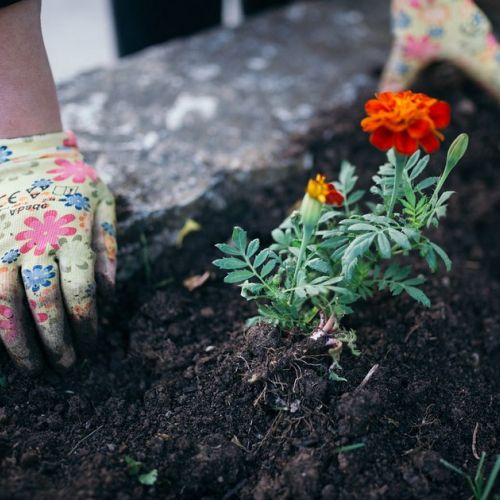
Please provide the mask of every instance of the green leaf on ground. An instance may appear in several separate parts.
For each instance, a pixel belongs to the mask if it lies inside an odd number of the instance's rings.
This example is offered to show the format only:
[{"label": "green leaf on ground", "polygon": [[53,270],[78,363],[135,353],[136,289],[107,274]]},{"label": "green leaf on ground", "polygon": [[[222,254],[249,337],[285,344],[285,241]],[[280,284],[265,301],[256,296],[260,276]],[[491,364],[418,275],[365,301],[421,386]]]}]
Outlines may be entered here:
[{"label": "green leaf on ground", "polygon": [[353,451],[365,447],[365,443],[353,443],[355,444],[347,445],[343,446],[335,449],[334,452],[339,453],[345,453]]},{"label": "green leaf on ground", "polygon": [[134,476],[138,474],[142,466],[142,462],[136,460],[129,456],[125,456],[125,461],[127,465],[127,470],[129,474],[130,475]]},{"label": "green leaf on ground", "polygon": [[158,478],[158,473],[157,469],[154,469],[146,473],[139,475],[138,479],[141,484],[147,486],[151,486],[155,484]]}]

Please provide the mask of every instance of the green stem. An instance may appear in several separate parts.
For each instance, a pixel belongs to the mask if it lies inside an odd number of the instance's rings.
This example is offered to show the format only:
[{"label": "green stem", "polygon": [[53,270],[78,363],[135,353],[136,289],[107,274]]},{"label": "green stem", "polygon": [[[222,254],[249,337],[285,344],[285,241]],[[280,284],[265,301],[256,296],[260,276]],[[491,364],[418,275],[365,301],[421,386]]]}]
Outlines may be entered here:
[{"label": "green stem", "polygon": [[304,225],[302,240],[297,261],[293,279],[293,288],[295,288],[297,284],[297,278],[299,270],[302,264],[307,246],[314,231],[314,227],[309,225]]},{"label": "green stem", "polygon": [[441,176],[433,193],[427,205],[426,209],[427,213],[424,219],[424,224],[429,227],[436,211],[436,205],[440,191],[444,184],[443,176]]},{"label": "green stem", "polygon": [[404,169],[406,163],[407,157],[395,151],[395,159],[396,159],[394,184],[389,206],[387,212],[388,216],[392,217],[394,208],[396,201],[397,196],[403,175]]},{"label": "green stem", "polygon": [[344,207],[346,218],[349,218],[350,216],[350,211],[349,206],[347,200],[347,193],[344,197]]}]

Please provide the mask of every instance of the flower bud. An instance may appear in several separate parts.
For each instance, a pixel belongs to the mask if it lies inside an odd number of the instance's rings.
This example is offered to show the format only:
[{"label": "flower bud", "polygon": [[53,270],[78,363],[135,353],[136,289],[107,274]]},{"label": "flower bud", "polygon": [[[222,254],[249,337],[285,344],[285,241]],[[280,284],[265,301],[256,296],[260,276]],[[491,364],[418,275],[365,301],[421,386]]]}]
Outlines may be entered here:
[{"label": "flower bud", "polygon": [[303,199],[300,212],[302,217],[302,221],[304,225],[313,228],[315,227],[320,217],[321,213],[322,204],[327,204],[341,206],[344,200],[343,195],[336,189],[334,185],[325,181],[325,176],[318,174],[315,179],[310,179],[307,186],[306,193]]},{"label": "flower bud", "polygon": [[300,210],[302,221],[304,226],[315,227],[319,219],[321,214],[322,204],[316,199],[310,196],[307,192],[303,198]]}]

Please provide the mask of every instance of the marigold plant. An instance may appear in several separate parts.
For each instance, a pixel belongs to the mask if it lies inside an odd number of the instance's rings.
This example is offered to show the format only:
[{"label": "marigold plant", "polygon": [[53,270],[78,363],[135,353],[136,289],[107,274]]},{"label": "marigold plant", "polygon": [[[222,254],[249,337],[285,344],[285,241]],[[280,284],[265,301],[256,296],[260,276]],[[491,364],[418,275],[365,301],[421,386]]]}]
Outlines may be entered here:
[{"label": "marigold plant", "polygon": [[414,253],[425,260],[431,272],[437,271],[439,259],[449,271],[451,263],[445,251],[430,239],[426,232],[427,228],[437,225],[446,212],[447,203],[453,191],[441,192],[447,177],[465,153],[468,143],[467,134],[460,134],[450,146],[444,167],[439,176],[426,177],[424,173],[429,161],[429,155],[422,156],[420,150],[435,151],[444,138],[440,130],[450,122],[449,105],[425,95],[405,92],[379,94],[365,104],[368,117],[362,121],[362,128],[371,134],[370,140],[376,146],[387,151],[387,160],[372,178],[371,199],[364,201],[366,192],[355,188],[358,178],[352,165],[346,161],[341,163],[338,181],[329,182],[320,174],[309,181],[300,209],[292,213],[272,234],[273,244],[263,249],[258,238],[248,242],[246,231],[238,227],[233,230],[232,245],[222,244],[216,245],[226,256],[213,262],[217,267],[228,271],[225,282],[239,284],[243,297],[258,302],[259,316],[249,322],[264,321],[288,330],[296,327],[310,333],[313,340],[322,340],[332,359],[330,378],[341,381],[339,360],[342,347],[346,345],[357,355],[355,332],[343,328],[340,322],[345,315],[353,312],[352,306],[357,300],[369,298],[379,291],[388,290],[395,296],[404,292],[425,306],[431,305],[429,299],[421,287],[425,280],[424,276],[413,274],[411,264],[404,264],[400,259]]}]

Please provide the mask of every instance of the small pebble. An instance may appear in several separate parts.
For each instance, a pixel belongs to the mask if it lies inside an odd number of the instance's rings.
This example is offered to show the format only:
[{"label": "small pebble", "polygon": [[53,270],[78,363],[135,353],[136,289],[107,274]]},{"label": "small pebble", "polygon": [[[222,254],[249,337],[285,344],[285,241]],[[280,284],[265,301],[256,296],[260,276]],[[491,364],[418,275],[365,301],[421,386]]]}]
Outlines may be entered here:
[{"label": "small pebble", "polygon": [[464,98],[459,101],[457,108],[458,112],[465,115],[470,115],[474,114],[476,110],[476,106],[472,100]]},{"label": "small pebble", "polygon": [[214,312],[213,308],[209,307],[205,307],[200,310],[200,312],[201,316],[207,318],[213,317],[215,313]]}]

